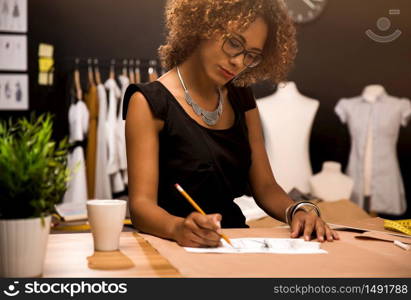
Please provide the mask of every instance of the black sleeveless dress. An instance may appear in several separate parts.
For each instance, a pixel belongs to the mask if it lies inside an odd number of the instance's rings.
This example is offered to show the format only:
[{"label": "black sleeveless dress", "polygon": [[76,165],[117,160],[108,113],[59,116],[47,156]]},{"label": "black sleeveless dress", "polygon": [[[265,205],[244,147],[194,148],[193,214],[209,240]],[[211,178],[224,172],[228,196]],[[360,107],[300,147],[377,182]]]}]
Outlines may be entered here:
[{"label": "black sleeveless dress", "polygon": [[164,127],[159,134],[159,164],[158,205],[174,216],[187,217],[194,209],[176,189],[174,185],[178,182],[207,214],[220,213],[222,217],[221,224],[223,228],[241,228],[248,227],[245,222],[245,218],[240,209],[232,200],[243,195],[248,189],[248,175],[251,163],[251,152],[244,112],[256,107],[255,99],[250,88],[239,88],[229,83],[227,87],[229,100],[235,113],[235,121],[232,127],[223,130],[211,129],[202,126],[189,116],[167,88],[160,81],[154,81],[150,83],[138,84],[131,84],[126,90],[123,103],[123,116],[125,120],[131,96],[138,91],[144,95],[155,117],[164,121]]}]

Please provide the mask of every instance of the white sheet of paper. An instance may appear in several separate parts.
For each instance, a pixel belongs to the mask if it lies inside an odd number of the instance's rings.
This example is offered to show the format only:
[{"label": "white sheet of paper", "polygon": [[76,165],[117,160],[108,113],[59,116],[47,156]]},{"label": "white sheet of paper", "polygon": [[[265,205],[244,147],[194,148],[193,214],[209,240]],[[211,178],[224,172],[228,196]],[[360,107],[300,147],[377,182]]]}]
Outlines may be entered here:
[{"label": "white sheet of paper", "polygon": [[27,71],[27,35],[22,35],[0,34],[0,70],[17,71]]},{"label": "white sheet of paper", "polygon": [[27,74],[0,74],[0,110],[12,111],[17,110],[29,110],[29,79]]},{"label": "white sheet of paper", "polygon": [[238,238],[236,239],[230,239],[234,247],[232,247],[225,241],[221,239],[222,246],[214,248],[195,248],[185,247],[184,249],[189,252],[198,253],[263,253],[286,254],[323,254],[328,252],[320,248],[320,242],[313,242],[305,241],[302,239],[280,238]]},{"label": "white sheet of paper", "polygon": [[0,0],[0,31],[9,32],[27,32],[27,0]]}]

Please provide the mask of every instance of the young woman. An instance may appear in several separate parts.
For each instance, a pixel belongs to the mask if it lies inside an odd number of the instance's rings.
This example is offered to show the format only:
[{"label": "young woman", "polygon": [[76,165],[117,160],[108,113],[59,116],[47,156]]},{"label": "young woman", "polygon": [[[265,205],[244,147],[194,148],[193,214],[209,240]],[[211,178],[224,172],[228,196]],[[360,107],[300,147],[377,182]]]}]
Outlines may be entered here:
[{"label": "young woman", "polygon": [[[165,14],[168,33],[166,44],[160,47],[159,52],[163,65],[169,71],[157,80],[147,84],[129,85],[124,100],[124,116],[126,120],[126,132],[129,184],[130,209],[134,226],[140,230],[157,236],[174,240],[180,245],[193,247],[218,246],[220,239],[221,227],[247,227],[243,214],[232,200],[242,195],[249,189],[258,205],[274,218],[288,222],[291,226],[291,237],[299,237],[302,233],[307,241],[314,232],[319,241],[338,239],[337,233],[331,230],[316,213],[305,211],[309,204],[302,204],[297,207],[276,182],[271,170],[265,149],[258,110],[249,85],[257,81],[268,79],[277,83],[284,78],[296,54],[295,30],[279,0],[173,0],[168,1]],[[175,183],[179,183],[208,215],[198,214],[174,187]]]}]

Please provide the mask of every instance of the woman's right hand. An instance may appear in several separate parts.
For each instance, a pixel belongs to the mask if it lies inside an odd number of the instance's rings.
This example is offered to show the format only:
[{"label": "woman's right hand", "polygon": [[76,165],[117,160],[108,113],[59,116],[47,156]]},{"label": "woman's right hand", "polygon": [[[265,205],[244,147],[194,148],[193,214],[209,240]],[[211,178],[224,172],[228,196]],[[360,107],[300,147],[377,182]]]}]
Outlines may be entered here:
[{"label": "woman's right hand", "polygon": [[188,216],[184,219],[180,220],[176,225],[173,236],[175,241],[181,246],[186,247],[216,247],[220,245],[221,233],[221,226],[220,222],[222,218],[220,214],[203,215],[197,212],[193,212]]}]

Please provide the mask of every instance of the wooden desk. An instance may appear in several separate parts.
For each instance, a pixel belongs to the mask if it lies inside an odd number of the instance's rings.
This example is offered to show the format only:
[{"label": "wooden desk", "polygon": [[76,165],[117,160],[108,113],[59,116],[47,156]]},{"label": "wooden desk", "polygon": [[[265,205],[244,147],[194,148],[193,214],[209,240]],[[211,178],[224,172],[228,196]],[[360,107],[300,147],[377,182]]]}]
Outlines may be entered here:
[{"label": "wooden desk", "polygon": [[[322,218],[325,221],[331,223],[345,224],[353,221],[366,219],[370,217],[365,211],[349,200],[338,200],[340,201],[328,202],[321,201],[323,202],[316,203],[321,210]],[[270,217],[266,217],[256,220],[249,221],[248,224],[250,227],[257,228],[276,227],[285,224],[281,222]]]},{"label": "wooden desk", "polygon": [[[396,246],[391,242],[375,240],[366,240],[354,238],[357,233],[349,232],[338,232],[342,240],[331,242],[325,242],[320,247],[328,252],[328,254],[221,254],[189,253],[173,242],[146,235],[141,235],[175,266],[184,277],[299,277],[323,277],[328,278],[361,277],[411,277],[411,251],[406,251]],[[264,237],[289,238],[289,228],[277,227],[271,228],[229,229],[224,231],[229,238],[244,237]],[[366,219],[364,225],[377,227],[381,222],[377,219]],[[355,226],[361,226],[362,222],[357,222]]]},{"label": "wooden desk", "polygon": [[122,232],[120,240],[120,251],[110,252],[98,252],[94,253],[93,246],[92,233],[58,234],[50,234],[46,256],[43,277],[181,277],[181,274],[162,256],[142,238],[135,232]]},{"label": "wooden desk", "polygon": [[[300,255],[270,254],[206,254],[188,253],[174,242],[147,235],[141,235],[135,232],[122,232],[120,243],[120,252],[95,253],[93,259],[93,245],[91,233],[63,234],[53,234],[49,236],[48,246],[43,277],[50,277],[411,277],[411,251],[405,251],[388,242],[372,240],[361,240],[354,238],[355,233],[347,232],[340,232],[341,240],[330,243],[323,243],[322,248],[328,250],[329,254]],[[269,228],[231,229],[223,230],[230,237],[272,237],[289,238],[289,228]],[[353,226],[374,229],[382,229],[381,219],[375,218],[369,218],[364,220],[352,223]]]}]

